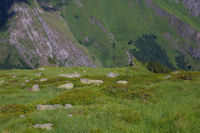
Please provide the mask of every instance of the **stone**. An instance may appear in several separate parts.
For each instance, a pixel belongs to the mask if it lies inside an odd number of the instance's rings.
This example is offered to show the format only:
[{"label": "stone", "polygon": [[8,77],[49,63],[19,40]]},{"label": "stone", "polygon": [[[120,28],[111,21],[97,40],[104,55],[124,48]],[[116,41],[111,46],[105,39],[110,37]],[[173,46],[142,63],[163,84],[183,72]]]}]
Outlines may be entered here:
[{"label": "stone", "polygon": [[46,124],[38,124],[34,125],[34,128],[39,128],[47,130],[52,130],[52,128],[53,124],[49,123],[44,123]]},{"label": "stone", "polygon": [[20,115],[20,118],[25,118],[25,115]]},{"label": "stone", "polygon": [[83,73],[86,73],[88,71],[84,70]]},{"label": "stone", "polygon": [[37,105],[37,110],[39,111],[48,110],[52,110],[60,108],[67,109],[72,108],[72,105],[70,104],[66,104],[65,106],[58,104],[54,104],[56,105]]},{"label": "stone", "polygon": [[59,104],[54,104],[56,105],[37,105],[37,109],[38,111],[47,110],[53,110],[59,108],[63,108],[63,106]]},{"label": "stone", "polygon": [[68,114],[68,117],[72,117],[73,115],[72,114]]},{"label": "stone", "polygon": [[5,83],[5,80],[0,80],[0,85],[1,85]]},{"label": "stone", "polygon": [[168,75],[163,78],[165,79],[167,79],[171,78],[171,75]]},{"label": "stone", "polygon": [[88,84],[99,85],[104,83],[103,80],[96,80],[88,79],[82,78],[84,79],[80,79],[80,82],[84,84]]},{"label": "stone", "polygon": [[39,71],[44,71],[46,69],[44,68],[38,68]]},{"label": "stone", "polygon": [[119,76],[120,75],[112,72],[106,75],[108,78],[114,78]]},{"label": "stone", "polygon": [[72,108],[72,105],[70,104],[65,104],[64,108],[67,109]]},{"label": "stone", "polygon": [[12,78],[16,78],[16,75],[12,75]]},{"label": "stone", "polygon": [[69,83],[61,85],[57,88],[64,89],[70,89],[74,88],[74,85],[72,83]]},{"label": "stone", "polygon": [[27,83],[22,83],[21,86],[25,86],[26,84]]},{"label": "stone", "polygon": [[25,80],[26,83],[30,82],[32,80]]},{"label": "stone", "polygon": [[42,76],[42,73],[37,73],[35,76],[39,77]]},{"label": "stone", "polygon": [[40,85],[36,84],[31,87],[33,88],[29,88],[27,89],[33,92],[39,92],[40,90],[39,86]]},{"label": "stone", "polygon": [[74,78],[80,78],[82,76],[79,74],[60,74],[59,77]]},{"label": "stone", "polygon": [[47,78],[43,78],[43,79],[38,80],[41,82],[43,82],[49,80]]},{"label": "stone", "polygon": [[121,80],[116,82],[119,84],[123,84],[124,85],[128,84],[128,81],[125,81]]}]

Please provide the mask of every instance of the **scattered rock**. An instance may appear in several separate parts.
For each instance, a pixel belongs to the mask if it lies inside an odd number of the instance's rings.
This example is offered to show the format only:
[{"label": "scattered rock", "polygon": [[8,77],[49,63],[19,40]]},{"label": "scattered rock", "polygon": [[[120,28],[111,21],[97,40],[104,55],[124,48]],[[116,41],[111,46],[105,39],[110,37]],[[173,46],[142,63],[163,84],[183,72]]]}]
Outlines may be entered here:
[{"label": "scattered rock", "polygon": [[21,86],[25,86],[26,84],[27,83],[22,83]]},{"label": "scattered rock", "polygon": [[0,85],[1,85],[5,83],[5,80],[0,80]]},{"label": "scattered rock", "polygon": [[20,118],[25,118],[25,115],[20,115]]},{"label": "scattered rock", "polygon": [[68,117],[72,117],[73,115],[72,114],[68,114]]},{"label": "scattered rock", "polygon": [[40,82],[43,82],[49,80],[46,78],[42,78],[44,79],[40,79]]},{"label": "scattered rock", "polygon": [[72,108],[72,105],[70,104],[65,104],[64,108],[67,109]]},{"label": "scattered rock", "polygon": [[85,79],[80,79],[80,82],[84,84],[90,84],[99,85],[105,82],[102,81],[104,80],[97,80],[87,79],[83,78]]},{"label": "scattered rock", "polygon": [[121,80],[116,82],[119,84],[123,84],[124,85],[128,84],[128,81],[125,81]]},{"label": "scattered rock", "polygon": [[171,78],[171,75],[168,75],[163,78],[165,79],[167,79]]},{"label": "scattered rock", "polygon": [[39,111],[48,110],[52,110],[60,108],[68,109],[73,107],[72,106],[71,104],[66,104],[65,106],[58,104],[54,104],[56,105],[37,105],[37,110]]},{"label": "scattered rock", "polygon": [[44,71],[46,69],[44,68],[38,68],[39,71]]},{"label": "scattered rock", "polygon": [[88,71],[84,70],[83,73],[86,73]]},{"label": "scattered rock", "polygon": [[61,74],[58,76],[62,77],[71,78],[80,78],[82,76],[79,74]]},{"label": "scattered rock", "polygon": [[16,78],[16,75],[12,75],[12,78]]},{"label": "scattered rock", "polygon": [[36,84],[35,85],[34,84],[32,88],[29,88],[27,89],[33,92],[39,92],[40,90],[39,86],[40,85]]},{"label": "scattered rock", "polygon": [[34,128],[39,128],[47,130],[52,130],[52,128],[53,124],[49,123],[44,123],[46,124],[38,124],[34,125]]},{"label": "scattered rock", "polygon": [[149,86],[152,87],[154,86],[154,83],[153,83]]},{"label": "scattered rock", "polygon": [[54,104],[56,105],[37,105],[37,110],[41,111],[44,110],[51,110],[59,108],[63,108],[63,106],[59,104]]},{"label": "scattered rock", "polygon": [[110,78],[114,78],[119,76],[120,75],[112,72],[106,75],[106,76]]},{"label": "scattered rock", "polygon": [[75,74],[78,74],[76,71]]},{"label": "scattered rock", "polygon": [[39,77],[42,76],[42,73],[37,73],[35,76]]},{"label": "scattered rock", "polygon": [[68,83],[66,84],[61,85],[57,88],[66,89],[71,89],[75,86],[71,83]]},{"label": "scattered rock", "polygon": [[26,83],[30,82],[32,80],[25,80]]}]

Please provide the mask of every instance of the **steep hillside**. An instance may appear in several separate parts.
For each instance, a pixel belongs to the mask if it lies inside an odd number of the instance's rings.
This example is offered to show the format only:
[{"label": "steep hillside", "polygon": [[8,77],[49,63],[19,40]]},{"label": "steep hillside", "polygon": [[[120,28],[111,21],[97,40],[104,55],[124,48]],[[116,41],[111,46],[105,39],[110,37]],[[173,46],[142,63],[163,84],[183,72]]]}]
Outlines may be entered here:
[{"label": "steep hillside", "polygon": [[47,12],[38,6],[36,2],[34,3],[14,2],[10,7],[9,12],[12,12],[12,16],[8,18],[6,25],[4,25],[4,32],[0,33],[1,48],[0,51],[0,68],[10,68],[14,67],[21,68],[35,68],[41,65],[46,65],[69,66],[95,66],[93,62],[90,58],[88,52],[82,47],[78,43],[71,33],[67,23],[59,14],[59,12],[51,11],[53,12]]},{"label": "steep hillside", "polygon": [[[143,62],[159,62],[173,69],[200,69],[200,2],[197,0],[114,0],[103,0],[99,1],[95,0],[36,0],[38,1],[27,0],[25,4],[16,4],[12,5],[11,11],[18,12],[18,14],[8,15],[9,21],[4,21],[8,28],[7,32],[1,32],[1,37],[0,41],[5,44],[1,46],[2,51],[0,56],[2,65],[7,67],[7,65],[14,67],[18,65],[21,66],[35,67],[43,65],[78,66],[101,66],[106,67],[127,66],[131,55]],[[31,19],[27,18],[23,10],[27,10],[29,16],[33,21],[29,22]],[[23,31],[27,31],[23,34],[17,34],[17,32],[23,33]],[[26,24],[21,25],[22,21]],[[28,25],[33,28],[27,28]],[[6,51],[9,51],[6,56]]]},{"label": "steep hillside", "polygon": [[[177,3],[173,1],[163,0],[115,0],[104,0],[98,1],[88,0],[84,1],[76,0],[68,1],[65,12],[63,12],[63,17],[68,21],[72,31],[79,42],[89,49],[94,56],[101,61],[104,66],[124,66],[127,62],[128,59],[125,51],[130,51],[135,57],[141,61],[158,61],[172,68],[181,68],[185,69],[194,68],[198,68],[200,61],[200,46],[199,19],[198,15],[199,9],[194,10],[195,17],[191,14],[187,7],[192,8],[185,2],[180,1]],[[148,40],[146,37],[154,35],[152,39]],[[163,49],[162,56],[159,49]],[[193,3],[198,4],[198,1],[193,1]],[[146,50],[147,45],[151,45]],[[137,42],[139,47],[136,46]],[[139,40],[143,39],[143,41]]]}]

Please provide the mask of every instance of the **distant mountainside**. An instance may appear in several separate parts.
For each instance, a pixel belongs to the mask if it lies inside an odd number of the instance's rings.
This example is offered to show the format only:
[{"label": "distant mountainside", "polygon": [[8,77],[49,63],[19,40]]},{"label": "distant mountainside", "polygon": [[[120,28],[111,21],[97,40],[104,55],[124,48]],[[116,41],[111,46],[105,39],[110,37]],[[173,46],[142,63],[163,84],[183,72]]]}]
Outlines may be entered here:
[{"label": "distant mountainside", "polygon": [[0,68],[34,68],[43,65],[70,66],[88,66],[92,67],[101,66],[106,67],[127,66],[130,55],[134,56],[138,60],[142,62],[158,62],[174,69],[185,69],[200,70],[200,0],[8,0],[2,0],[0,3],[0,63]]}]

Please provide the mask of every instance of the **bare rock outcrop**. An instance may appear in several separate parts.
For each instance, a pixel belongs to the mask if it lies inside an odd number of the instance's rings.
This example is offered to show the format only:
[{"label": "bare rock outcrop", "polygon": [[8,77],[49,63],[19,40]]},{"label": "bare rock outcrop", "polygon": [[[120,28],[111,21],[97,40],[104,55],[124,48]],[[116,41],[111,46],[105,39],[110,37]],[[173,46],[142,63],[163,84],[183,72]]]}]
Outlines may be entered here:
[{"label": "bare rock outcrop", "polygon": [[[78,43],[73,37],[73,36],[69,30],[67,22],[58,15],[60,14],[46,12],[46,11],[38,7],[31,8],[28,4],[22,3],[20,4],[14,4],[13,9],[12,9],[15,13],[14,17],[15,21],[13,21],[9,29],[10,34],[9,39],[10,44],[15,47],[20,56],[29,67],[34,68],[41,65],[42,66],[49,65],[71,67],[77,66],[96,67],[92,61],[85,51]],[[68,33],[65,31],[69,31]]]}]

